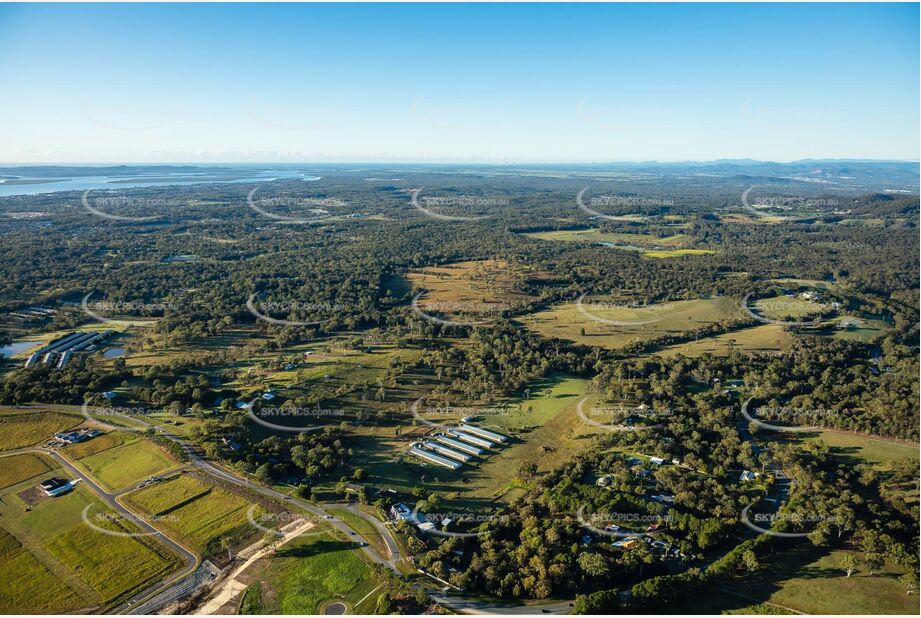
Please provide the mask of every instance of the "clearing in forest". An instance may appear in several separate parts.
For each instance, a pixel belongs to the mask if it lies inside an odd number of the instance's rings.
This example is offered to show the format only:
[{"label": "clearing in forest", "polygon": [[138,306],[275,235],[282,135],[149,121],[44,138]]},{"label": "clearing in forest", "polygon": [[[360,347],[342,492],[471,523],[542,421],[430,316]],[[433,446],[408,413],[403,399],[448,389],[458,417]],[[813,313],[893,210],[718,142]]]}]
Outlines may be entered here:
[{"label": "clearing in forest", "polygon": [[581,303],[573,302],[555,306],[522,318],[521,322],[528,328],[546,337],[558,338],[586,345],[617,349],[634,342],[646,341],[667,335],[675,335],[720,322],[742,318],[743,314],[737,302],[729,298],[721,297],[676,301],[636,307],[621,301],[614,301],[585,296]]}]

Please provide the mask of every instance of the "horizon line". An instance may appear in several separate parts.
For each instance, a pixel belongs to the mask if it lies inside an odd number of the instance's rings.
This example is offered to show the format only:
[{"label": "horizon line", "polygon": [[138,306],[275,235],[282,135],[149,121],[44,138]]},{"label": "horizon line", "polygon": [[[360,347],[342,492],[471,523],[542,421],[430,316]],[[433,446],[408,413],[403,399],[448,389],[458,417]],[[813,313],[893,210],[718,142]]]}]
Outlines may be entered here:
[{"label": "horizon line", "polygon": [[100,166],[148,166],[152,165],[179,166],[199,165],[204,166],[233,165],[427,165],[468,165],[491,166],[528,165],[617,165],[658,164],[663,165],[686,164],[778,164],[783,165],[812,162],[883,163],[912,163],[921,165],[921,159],[877,158],[808,158],[784,160],[740,158],[663,160],[655,159],[629,160],[539,160],[499,161],[479,160],[475,161],[453,160],[434,161],[430,160],[375,160],[263,161],[146,161],[142,162],[118,160],[85,162],[65,161],[20,162],[12,161],[0,161],[0,167]]}]

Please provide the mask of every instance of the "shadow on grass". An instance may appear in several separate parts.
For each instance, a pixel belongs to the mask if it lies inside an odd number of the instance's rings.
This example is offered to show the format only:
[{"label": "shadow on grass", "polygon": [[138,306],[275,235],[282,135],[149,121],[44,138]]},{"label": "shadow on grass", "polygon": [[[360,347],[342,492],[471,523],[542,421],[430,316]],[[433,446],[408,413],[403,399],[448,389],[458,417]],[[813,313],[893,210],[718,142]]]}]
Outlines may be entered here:
[{"label": "shadow on grass", "polygon": [[652,611],[667,611],[680,614],[718,614],[725,611],[737,610],[768,602],[773,595],[781,589],[780,583],[792,579],[822,579],[842,575],[843,571],[809,565],[832,552],[832,548],[815,546],[805,539],[781,539],[777,538],[761,559],[761,567],[756,573],[750,574],[743,573],[707,584],[693,593],[686,599],[678,604],[657,608]]},{"label": "shadow on grass", "polygon": [[324,539],[302,544],[280,548],[274,554],[280,558],[305,558],[326,553],[350,551],[361,546],[356,542],[352,542]]}]

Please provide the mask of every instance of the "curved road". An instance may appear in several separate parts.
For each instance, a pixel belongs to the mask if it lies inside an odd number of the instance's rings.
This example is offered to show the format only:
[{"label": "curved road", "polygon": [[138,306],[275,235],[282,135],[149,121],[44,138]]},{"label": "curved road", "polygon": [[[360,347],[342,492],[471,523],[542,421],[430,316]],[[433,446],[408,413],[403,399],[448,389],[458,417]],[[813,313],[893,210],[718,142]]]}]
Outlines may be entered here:
[{"label": "curved road", "polygon": [[[181,441],[181,438],[162,429],[157,428],[161,435],[178,443],[197,467],[215,477],[288,504],[294,505],[322,518],[325,522],[346,534],[361,540],[365,544],[360,548],[376,563],[385,565],[398,574],[397,564],[402,558],[399,547],[387,527],[377,519],[359,510],[353,505],[346,505],[345,509],[371,523],[384,539],[390,554],[389,558],[385,558],[372,548],[361,535],[320,507],[270,488],[255,483],[203,458],[193,449]],[[556,601],[551,603],[527,605],[504,604],[500,602],[440,593],[429,593],[434,600],[458,612],[473,614],[532,614],[536,613],[557,614],[566,614],[571,612],[573,600]]]},{"label": "curved road", "polygon": [[453,610],[463,613],[471,614],[502,615],[551,614],[568,614],[573,610],[574,601],[568,600],[522,605],[517,605],[513,603],[504,603],[493,600],[488,600],[451,595],[441,592],[428,594],[433,600]]},{"label": "curved road", "polygon": [[120,494],[106,491],[93,479],[81,471],[62,455],[53,449],[41,448],[28,448],[3,453],[0,457],[26,453],[40,453],[51,457],[63,466],[75,477],[79,479],[110,508],[126,517],[151,536],[154,536],[186,561],[185,567],[164,580],[126,600],[114,608],[116,612],[127,608],[157,591],[176,583],[195,572],[199,565],[199,559],[197,555],[179,544],[122,505],[117,499]]},{"label": "curved road", "polygon": [[[194,449],[183,443],[180,437],[166,431],[161,428],[157,428],[161,435],[178,443],[194,465],[206,473],[214,477],[273,499],[283,504],[295,506],[316,516],[318,522],[322,522],[332,526],[348,536],[355,537],[363,543],[361,548],[374,562],[386,565],[398,573],[396,564],[401,558],[399,548],[389,535],[384,534],[391,556],[387,558],[382,557],[369,545],[365,539],[339,519],[331,515],[323,508],[263,485],[252,482],[238,473],[232,472],[206,459],[197,453]],[[381,526],[382,531],[387,531]]]},{"label": "curved road", "polygon": [[380,535],[387,547],[388,553],[388,560],[395,565],[401,558],[400,549],[389,530],[379,519],[363,511],[353,504],[354,503],[327,503],[321,506],[328,508],[336,508],[344,510],[354,515],[363,519],[373,526]]},{"label": "curved road", "polygon": [[[139,422],[154,430],[160,435],[178,444],[192,464],[207,474],[224,481],[255,492],[284,504],[288,504],[308,512],[350,537],[362,542],[361,550],[375,563],[386,566],[399,575],[397,563],[402,560],[401,552],[389,529],[377,519],[351,505],[344,507],[350,512],[370,522],[380,534],[387,546],[390,556],[385,558],[372,548],[364,537],[321,507],[254,482],[205,458],[176,435],[161,426],[155,426],[135,418]],[[459,612],[471,614],[567,614],[572,610],[573,600],[555,601],[543,604],[516,605],[511,603],[507,604],[498,601],[428,592],[433,600]],[[158,585],[155,591],[143,593],[131,602],[135,603],[142,598],[150,598],[174,585],[181,586],[181,580],[194,572],[194,568]],[[97,423],[115,430],[122,429],[93,419]]]}]

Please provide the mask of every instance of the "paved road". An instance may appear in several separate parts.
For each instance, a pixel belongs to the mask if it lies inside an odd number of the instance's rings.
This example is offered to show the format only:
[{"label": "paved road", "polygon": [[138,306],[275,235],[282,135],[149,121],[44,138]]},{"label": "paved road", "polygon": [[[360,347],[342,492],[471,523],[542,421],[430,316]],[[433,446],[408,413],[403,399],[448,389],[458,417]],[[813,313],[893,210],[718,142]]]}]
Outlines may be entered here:
[{"label": "paved road", "polygon": [[540,614],[569,614],[573,608],[574,601],[568,600],[523,605],[511,603],[503,603],[498,601],[464,597],[459,595],[440,592],[429,594],[435,601],[451,609],[462,613],[471,614],[505,615]]},{"label": "paved road", "polygon": [[401,558],[401,553],[398,545],[386,525],[377,518],[361,510],[354,503],[331,503],[322,505],[325,508],[340,509],[345,510],[363,519],[372,525],[378,532],[381,536],[387,547],[388,553],[388,560],[393,563],[398,562]]},{"label": "paved road", "polygon": [[[177,443],[195,466],[213,477],[263,495],[279,502],[297,507],[316,516],[318,521],[322,521],[364,544],[361,549],[373,562],[386,566],[399,574],[397,564],[402,558],[400,550],[389,529],[378,520],[351,505],[344,507],[350,512],[369,521],[381,535],[387,545],[390,556],[384,557],[371,547],[362,536],[339,519],[328,513],[324,508],[251,481],[238,473],[229,470],[206,459],[195,449],[186,444],[181,438],[162,427],[157,427],[144,423],[157,431],[159,435]],[[568,614],[572,608],[573,600],[557,601],[542,604],[519,605],[475,598],[469,598],[456,594],[430,593],[433,599],[456,611],[471,614]],[[160,594],[174,584],[179,591],[188,586],[173,579],[158,588]]]},{"label": "paved road", "polygon": [[[769,493],[762,501],[764,507],[757,510],[766,514],[777,513],[788,499],[794,482],[776,462],[772,457],[770,464],[765,465],[765,471],[771,474],[775,479]],[[738,423],[738,430],[741,438],[751,445],[753,454],[756,458],[764,451],[755,440],[749,428],[752,416],[748,413],[747,408],[752,399],[750,398],[742,404],[742,418]],[[751,527],[748,517],[748,507],[742,513],[742,522]],[[784,533],[773,533],[779,535]]]},{"label": "paved road", "polygon": [[[765,468],[766,471],[771,473],[775,478],[775,482],[772,488],[772,493],[779,504],[787,500],[793,481],[773,459]],[[738,428],[740,435],[743,439],[751,444],[753,453],[756,459],[763,450],[755,440],[749,429],[749,416],[747,408],[751,400],[751,397],[742,404],[742,414],[743,418],[738,422]]]},{"label": "paved road", "polygon": [[117,499],[118,494],[109,492],[103,488],[93,479],[74,466],[71,462],[58,452],[47,448],[30,448],[3,453],[0,457],[24,453],[41,453],[51,457],[64,467],[74,476],[82,481],[94,493],[113,510],[121,514],[134,523],[145,532],[157,538],[182,558],[186,563],[183,569],[143,591],[139,592],[117,606],[112,611],[116,613],[127,608],[150,595],[158,590],[168,587],[194,573],[199,565],[199,560],[197,555],[174,541],[122,505]]},{"label": "paved road", "polygon": [[[255,483],[235,473],[204,459],[193,449],[181,441],[179,437],[160,429],[161,435],[180,444],[189,457],[201,470],[218,478],[283,502],[303,509],[321,518],[327,523],[348,535],[366,543],[361,549],[376,563],[384,565],[399,573],[396,565],[401,559],[401,553],[397,544],[389,530],[376,518],[359,510],[353,505],[329,505],[343,508],[368,521],[378,530],[387,545],[390,557],[383,557],[371,547],[363,537],[340,520],[331,515],[323,508]],[[558,601],[542,604],[518,605],[474,598],[470,598],[455,594],[429,593],[433,599],[458,612],[472,614],[532,614],[536,613],[557,614],[568,614],[572,609],[573,600]]]},{"label": "paved road", "polygon": [[214,477],[273,499],[284,504],[291,505],[313,514],[318,522],[325,523],[364,544],[361,548],[374,562],[387,566],[398,573],[396,563],[402,558],[399,549],[384,527],[380,528],[391,554],[389,559],[379,555],[367,542],[363,537],[343,522],[320,507],[284,493],[251,481],[239,474],[209,461],[182,441],[180,437],[158,428],[160,435],[178,443],[196,467]]},{"label": "paved road", "polygon": [[[346,509],[370,522],[381,535],[388,547],[389,557],[383,557],[356,531],[320,507],[265,486],[255,483],[240,475],[205,459],[198,451],[185,443],[181,437],[172,433],[162,426],[156,426],[134,417],[133,420],[156,431],[159,435],[177,443],[195,466],[213,477],[263,495],[284,504],[288,504],[313,514],[317,518],[352,538],[363,543],[361,549],[373,562],[386,566],[399,574],[397,564],[402,558],[400,550],[389,529],[378,520],[350,505]],[[433,599],[463,613],[527,614],[532,613],[569,613],[571,600],[541,606],[504,604],[475,598],[468,598],[457,595],[435,594]],[[195,561],[192,566],[133,597],[118,609],[129,610],[141,601],[149,601],[154,598],[177,598],[191,585],[183,580],[196,572],[198,564],[197,556],[191,554]],[[94,483],[90,482],[107,502],[122,512],[128,511],[115,500],[116,495],[108,493]],[[120,430],[124,428],[93,419],[98,424],[111,430]],[[61,458],[65,464],[80,477],[85,476]],[[180,554],[186,556],[191,553],[176,545]],[[162,538],[172,546],[173,542],[158,532]]]}]

